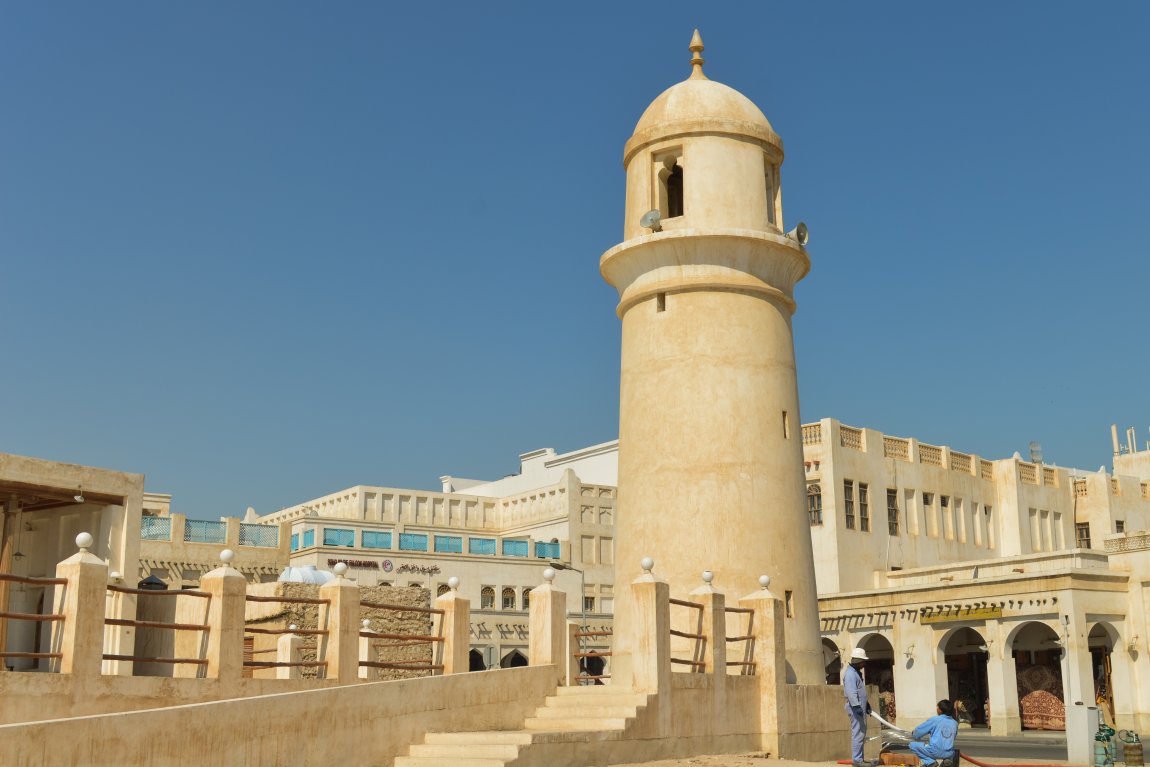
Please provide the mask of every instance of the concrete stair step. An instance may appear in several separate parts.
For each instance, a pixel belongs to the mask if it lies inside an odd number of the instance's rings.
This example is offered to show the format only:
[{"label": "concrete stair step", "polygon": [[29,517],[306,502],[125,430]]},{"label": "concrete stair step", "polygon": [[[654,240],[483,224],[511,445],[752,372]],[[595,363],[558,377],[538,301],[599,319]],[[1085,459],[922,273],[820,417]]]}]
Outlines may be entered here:
[{"label": "concrete stair step", "polygon": [[393,767],[506,767],[508,760],[496,758],[479,758],[451,756],[447,757],[430,757],[400,756],[395,759]]},{"label": "concrete stair step", "polygon": [[618,719],[634,718],[637,713],[637,706],[611,706],[597,705],[593,702],[589,702],[583,705],[572,705],[538,708],[535,713],[535,718],[542,719],[601,719],[605,718]]},{"label": "concrete stair step", "polygon": [[408,756],[397,757],[393,767],[503,767],[528,760],[532,765],[547,752],[548,744],[581,743],[618,738],[628,725],[649,702],[651,696],[626,688],[603,686],[587,687],[561,687],[530,717],[525,720],[522,730],[427,733],[422,744],[411,745]]},{"label": "concrete stair step", "polygon": [[618,706],[641,707],[648,704],[649,695],[641,693],[617,692],[612,694],[578,695],[569,694],[549,696],[545,701],[545,706],[552,708],[560,708],[590,706],[604,706],[613,707]]},{"label": "concrete stair step", "polygon": [[526,730],[547,731],[577,731],[596,732],[606,730],[623,730],[627,723],[627,718],[595,717],[568,717],[556,719],[537,717],[530,717],[525,720],[524,725]]},{"label": "concrete stair step", "polygon": [[485,731],[426,733],[424,740],[425,744],[447,745],[452,744],[497,745],[525,745],[533,742],[532,733],[521,731]]},{"label": "concrete stair step", "polygon": [[630,694],[636,694],[632,688],[628,687],[608,685],[593,685],[591,686],[566,686],[558,687],[556,691],[556,696],[584,695],[610,695],[623,693]]},{"label": "concrete stair step", "polygon": [[500,759],[506,761],[516,758],[520,750],[520,744],[483,744],[472,742],[470,743],[433,744],[420,744],[412,745],[409,750],[409,755],[413,757],[440,757]]}]

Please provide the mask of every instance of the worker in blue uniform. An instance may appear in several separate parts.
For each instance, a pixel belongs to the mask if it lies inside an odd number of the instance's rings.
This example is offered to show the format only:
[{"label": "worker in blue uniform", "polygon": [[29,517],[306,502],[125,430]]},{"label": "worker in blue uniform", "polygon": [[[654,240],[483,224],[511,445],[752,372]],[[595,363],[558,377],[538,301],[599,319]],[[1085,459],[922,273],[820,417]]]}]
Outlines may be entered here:
[{"label": "worker in blue uniform", "polygon": [[955,750],[954,745],[957,732],[957,722],[954,717],[954,709],[950,700],[940,700],[937,704],[937,715],[928,719],[915,728],[912,733],[913,741],[908,744],[910,749],[915,753],[926,767],[930,767],[938,761],[949,761],[953,764]]},{"label": "worker in blue uniform", "polygon": [[864,745],[866,738],[866,718],[870,711],[870,706],[867,699],[862,672],[863,664],[869,660],[863,648],[855,648],[852,652],[849,664],[843,675],[842,684],[846,700],[845,709],[850,720],[852,751],[852,767],[873,767],[874,763],[866,761],[864,757]]}]

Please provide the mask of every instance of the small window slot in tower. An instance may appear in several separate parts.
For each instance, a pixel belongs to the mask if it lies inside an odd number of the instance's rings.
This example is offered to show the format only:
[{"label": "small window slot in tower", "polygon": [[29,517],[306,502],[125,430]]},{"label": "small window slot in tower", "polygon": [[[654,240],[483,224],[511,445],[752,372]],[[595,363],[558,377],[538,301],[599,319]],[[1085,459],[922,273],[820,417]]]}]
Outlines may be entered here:
[{"label": "small window slot in tower", "polygon": [[790,439],[790,433],[788,415],[787,411],[782,411],[782,422],[783,434],[785,439]]},{"label": "small window slot in tower", "polygon": [[684,179],[682,166],[676,163],[671,169],[666,182],[667,188],[668,218],[683,216],[684,198]]},{"label": "small window slot in tower", "polygon": [[666,309],[666,292],[658,292],[656,298],[656,312],[664,312]]},{"label": "small window slot in tower", "polygon": [[777,227],[777,197],[778,193],[777,178],[777,171],[770,162],[766,162],[764,167],[766,194],[766,208],[768,223]]},{"label": "small window slot in tower", "polygon": [[785,616],[789,618],[794,618],[794,612],[793,591],[787,590],[785,593]]},{"label": "small window slot in tower", "polygon": [[664,219],[676,218],[684,215],[684,173],[682,149],[677,147],[652,154],[653,168],[653,178],[655,182],[653,206],[658,209]]}]

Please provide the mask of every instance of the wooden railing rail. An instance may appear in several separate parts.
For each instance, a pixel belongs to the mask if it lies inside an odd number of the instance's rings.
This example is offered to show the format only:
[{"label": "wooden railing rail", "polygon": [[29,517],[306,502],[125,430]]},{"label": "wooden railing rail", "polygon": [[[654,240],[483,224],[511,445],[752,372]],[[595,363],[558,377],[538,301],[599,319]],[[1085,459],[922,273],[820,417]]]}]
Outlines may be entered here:
[{"label": "wooden railing rail", "polygon": [[245,627],[245,633],[272,635],[297,634],[302,636],[321,635],[327,635],[329,631],[321,629],[293,629],[289,628],[273,629],[269,629],[249,627]]},{"label": "wooden railing rail", "polygon": [[379,603],[367,601],[361,601],[359,606],[371,609],[379,609],[400,612],[414,612],[428,614],[443,615],[445,610],[434,608],[426,608],[385,603]]},{"label": "wooden railing rail", "polygon": [[[245,600],[249,602],[268,603],[300,604],[321,605],[326,605],[330,604],[330,600],[326,599],[315,598],[276,596],[262,596],[246,595]],[[177,592],[180,593],[189,593],[187,592]]]},{"label": "wooden railing rail", "polygon": [[37,659],[41,658],[50,659],[59,659],[63,657],[61,653],[18,652],[0,652],[0,658],[22,658]]},{"label": "wooden railing rail", "polygon": [[206,624],[188,624],[163,622],[145,621],[127,619],[105,618],[104,625],[114,625],[141,628],[170,629],[180,631],[210,631],[210,626]]},{"label": "wooden railing rail", "polygon": [[361,661],[360,666],[383,669],[427,671],[442,671],[445,665],[439,664],[431,664],[420,662],[405,663],[403,662],[385,662]]},{"label": "wooden railing rail", "polygon": [[167,658],[135,656],[111,654],[105,654],[101,657],[105,660],[111,660],[137,662],[204,665],[208,664],[208,659],[174,658]]},{"label": "wooden railing rail", "polygon": [[396,634],[392,633],[386,633],[360,630],[359,637],[381,639],[410,640],[419,644],[437,642],[445,642],[444,637],[427,635]]},{"label": "wooden railing rail", "polygon": [[705,639],[705,635],[680,631],[673,629],[669,629],[669,633],[674,636],[691,639],[701,640]]},{"label": "wooden railing rail", "polygon": [[106,587],[108,591],[119,593],[141,595],[150,595],[167,597],[176,596],[187,596],[210,599],[212,595],[206,592],[194,590],[156,590],[132,588],[110,584]]},{"label": "wooden railing rail", "polygon": [[61,614],[18,613],[14,612],[0,612],[0,618],[29,621],[60,621],[64,620],[65,616]]},{"label": "wooden railing rail", "polygon": [[7,573],[0,573],[0,581],[5,581],[25,584],[30,585],[65,585],[68,583],[67,579],[61,578],[49,578],[37,577],[19,576]]}]

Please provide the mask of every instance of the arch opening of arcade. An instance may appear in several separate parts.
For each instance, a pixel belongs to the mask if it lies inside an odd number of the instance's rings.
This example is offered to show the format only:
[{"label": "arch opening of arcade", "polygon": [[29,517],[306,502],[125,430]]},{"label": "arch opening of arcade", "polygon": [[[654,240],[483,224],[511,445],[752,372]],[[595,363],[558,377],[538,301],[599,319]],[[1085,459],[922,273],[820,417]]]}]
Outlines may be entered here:
[{"label": "arch opening of arcade", "polygon": [[1043,621],[1029,621],[1019,625],[1011,633],[1008,646],[1014,661],[1020,719],[1022,730],[1066,730],[1066,713],[1063,676],[1064,647],[1060,634],[1052,627]]},{"label": "arch opening of arcade", "polygon": [[895,655],[892,643],[882,634],[875,633],[863,637],[858,644],[867,654],[868,660],[864,666],[864,680],[866,684],[875,686],[878,690],[878,712],[885,720],[894,722],[896,714],[894,667]]},{"label": "arch opening of arcade", "polygon": [[943,658],[946,671],[946,696],[955,704],[955,713],[960,725],[989,727],[990,701],[990,687],[988,677],[989,644],[981,632],[971,627],[962,627],[953,630],[944,635],[939,645],[939,651]]},{"label": "arch opening of arcade", "polygon": [[822,637],[822,646],[823,662],[826,680],[827,685],[837,685],[841,684],[841,676],[842,668],[841,651],[830,638]]}]

